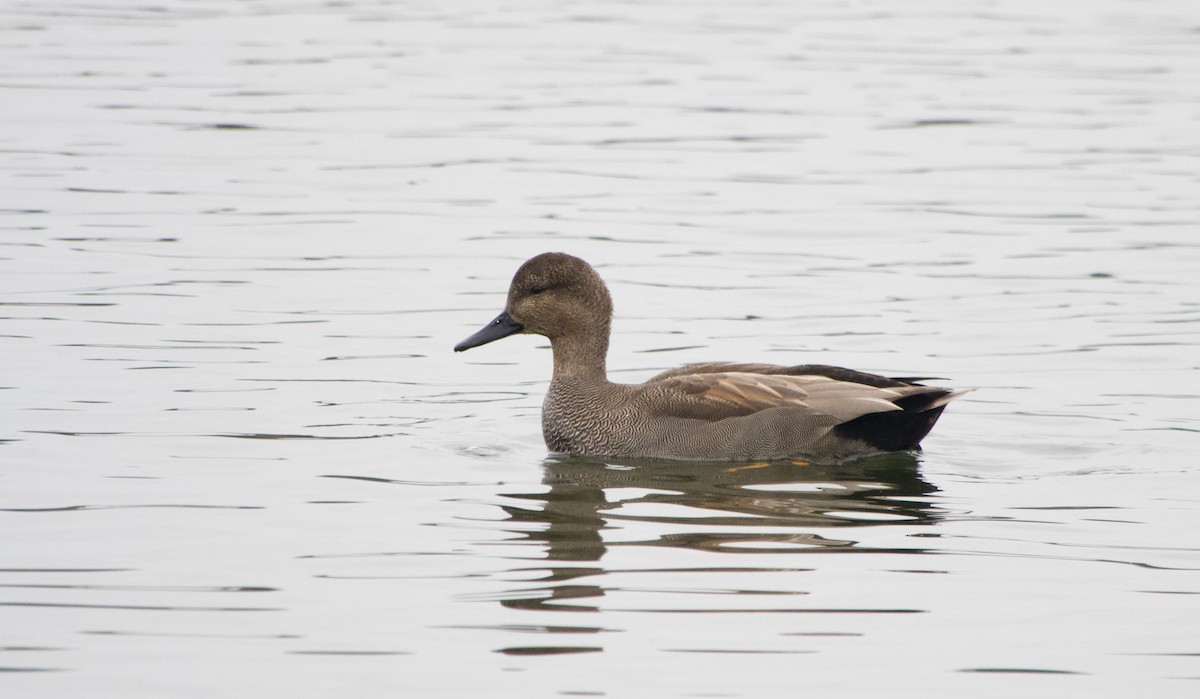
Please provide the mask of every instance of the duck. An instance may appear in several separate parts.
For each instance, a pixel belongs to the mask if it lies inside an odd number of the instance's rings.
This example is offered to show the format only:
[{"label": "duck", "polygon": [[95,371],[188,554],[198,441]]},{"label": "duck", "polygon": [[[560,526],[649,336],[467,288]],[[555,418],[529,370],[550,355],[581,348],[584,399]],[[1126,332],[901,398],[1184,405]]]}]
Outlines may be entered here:
[{"label": "duck", "polygon": [[892,378],[836,366],[714,362],[689,364],[664,371],[637,385],[609,381],[606,366],[614,307],[608,288],[596,270],[583,259],[562,252],[546,252],[523,262],[511,281],[503,311],[482,328],[453,347],[459,353],[517,334],[543,335],[551,342],[554,370],[542,407],[542,433],[549,451],[572,456],[665,459],[715,462],[790,460],[835,463],[882,452],[917,451],[948,403],[973,389],[954,389],[925,385],[929,378]]}]

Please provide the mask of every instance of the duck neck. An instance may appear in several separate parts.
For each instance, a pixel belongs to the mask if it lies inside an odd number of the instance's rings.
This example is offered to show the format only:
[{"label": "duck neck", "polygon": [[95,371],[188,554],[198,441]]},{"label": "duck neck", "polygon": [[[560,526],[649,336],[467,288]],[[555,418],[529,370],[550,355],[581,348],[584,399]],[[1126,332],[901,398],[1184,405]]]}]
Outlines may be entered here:
[{"label": "duck neck", "polygon": [[568,334],[551,339],[554,363],[553,382],[578,380],[597,381],[607,381],[606,366],[606,358],[608,347],[608,328],[604,327],[602,332],[583,334]]}]

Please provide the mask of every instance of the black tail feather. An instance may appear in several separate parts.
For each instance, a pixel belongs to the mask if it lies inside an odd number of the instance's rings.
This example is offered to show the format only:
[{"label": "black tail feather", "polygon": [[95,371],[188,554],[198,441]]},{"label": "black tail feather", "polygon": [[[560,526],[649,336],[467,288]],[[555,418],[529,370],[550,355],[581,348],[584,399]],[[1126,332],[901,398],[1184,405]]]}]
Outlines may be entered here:
[{"label": "black tail feather", "polygon": [[838,436],[862,441],[881,451],[901,451],[919,449],[921,441],[931,430],[944,410],[945,405],[928,408],[951,391],[913,395],[896,400],[895,404],[903,410],[867,414],[835,427],[834,431]]}]

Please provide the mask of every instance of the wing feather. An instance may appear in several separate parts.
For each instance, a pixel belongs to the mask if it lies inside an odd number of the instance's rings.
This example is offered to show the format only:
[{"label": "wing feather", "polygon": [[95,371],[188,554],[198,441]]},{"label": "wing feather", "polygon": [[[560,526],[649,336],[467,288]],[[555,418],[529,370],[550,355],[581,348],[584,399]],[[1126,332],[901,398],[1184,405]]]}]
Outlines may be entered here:
[{"label": "wing feather", "polygon": [[789,375],[730,371],[725,372],[687,373],[658,377],[645,386],[647,403],[657,415],[714,421],[732,417],[744,416],[772,408],[791,407],[803,409],[810,413],[831,416],[840,424],[871,413],[903,410],[894,401],[906,396],[944,391],[940,388],[905,385],[880,387],[836,379],[819,375]]}]

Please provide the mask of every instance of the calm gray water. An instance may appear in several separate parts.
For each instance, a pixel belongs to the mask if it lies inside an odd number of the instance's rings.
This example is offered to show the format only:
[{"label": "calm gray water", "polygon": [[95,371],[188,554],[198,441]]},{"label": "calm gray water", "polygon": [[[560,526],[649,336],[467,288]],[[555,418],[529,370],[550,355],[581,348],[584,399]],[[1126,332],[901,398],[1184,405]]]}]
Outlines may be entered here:
[{"label": "calm gray water", "polygon": [[[174,2],[0,0],[0,688],[3,697],[632,696],[675,697],[891,696],[1193,697],[1200,685],[1200,9],[1192,0],[699,2]],[[832,364],[981,388],[950,407],[919,456],[889,455],[846,465],[614,463],[547,456],[538,427],[550,358],[543,339],[522,336],[456,356],[449,348],[498,312],[518,263],[544,250],[564,250],[594,262],[609,282],[617,309],[610,369],[630,382],[683,362],[717,359]]]}]

